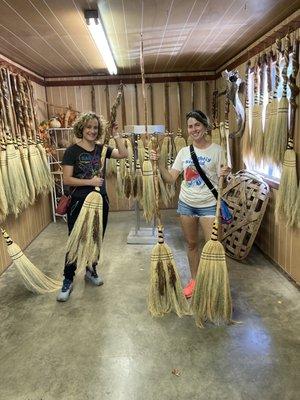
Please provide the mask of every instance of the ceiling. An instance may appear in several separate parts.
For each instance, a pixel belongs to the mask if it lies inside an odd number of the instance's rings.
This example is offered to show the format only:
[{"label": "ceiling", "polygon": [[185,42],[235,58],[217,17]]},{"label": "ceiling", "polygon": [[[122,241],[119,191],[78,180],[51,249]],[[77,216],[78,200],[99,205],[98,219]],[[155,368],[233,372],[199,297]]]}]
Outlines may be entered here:
[{"label": "ceiling", "polygon": [[146,73],[164,73],[206,71],[214,71],[224,63],[233,57],[298,9],[300,5],[300,0],[131,0],[0,0],[0,54],[44,77],[64,77],[103,74],[107,74],[104,63],[96,48],[87,28],[83,14],[83,9],[92,9],[98,7],[113,51],[119,74],[134,74],[139,73],[140,32],[143,32],[145,68]]}]

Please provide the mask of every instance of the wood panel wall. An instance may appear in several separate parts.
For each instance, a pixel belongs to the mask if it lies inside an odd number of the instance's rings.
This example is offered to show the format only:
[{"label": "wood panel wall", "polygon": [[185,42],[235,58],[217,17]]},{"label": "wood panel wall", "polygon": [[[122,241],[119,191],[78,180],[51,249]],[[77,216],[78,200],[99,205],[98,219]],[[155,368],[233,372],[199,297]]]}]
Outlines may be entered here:
[{"label": "wood panel wall", "polygon": [[[256,243],[259,248],[278,265],[294,280],[299,284],[300,282],[300,264],[298,259],[300,252],[300,228],[290,229],[286,225],[284,220],[279,223],[275,223],[275,204],[278,184],[271,188],[271,197],[264,217],[256,239]],[[294,146],[297,156],[297,169],[298,179],[300,175],[300,99],[298,95],[297,101],[298,107],[296,113],[295,135]],[[244,167],[242,156],[240,138],[231,143],[233,166],[234,172]],[[235,129],[234,112],[230,108],[230,116],[229,120],[231,129]],[[243,78],[245,75],[245,62],[236,68]],[[224,81],[221,79],[217,79],[217,88],[221,91],[224,86]],[[221,118],[224,118],[224,105],[222,99],[220,103]],[[300,75],[298,72],[297,81],[297,85],[300,86]],[[299,37],[300,30],[298,29],[294,34]],[[253,66],[256,56],[250,59]],[[268,47],[264,51],[269,51],[272,47]],[[272,46],[274,51],[276,46]]]}]

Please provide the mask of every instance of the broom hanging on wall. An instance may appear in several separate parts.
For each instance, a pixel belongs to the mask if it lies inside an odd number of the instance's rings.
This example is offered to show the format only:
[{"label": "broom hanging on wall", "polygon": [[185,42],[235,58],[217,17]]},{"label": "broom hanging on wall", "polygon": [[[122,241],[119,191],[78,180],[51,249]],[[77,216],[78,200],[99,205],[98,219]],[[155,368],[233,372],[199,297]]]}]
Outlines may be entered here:
[{"label": "broom hanging on wall", "polygon": [[288,80],[287,71],[289,63],[290,38],[288,34],[285,39],[284,52],[284,66],[282,70],[282,74],[283,86],[282,96],[278,104],[277,114],[276,125],[273,138],[273,160],[277,165],[281,165],[283,161],[284,153],[286,148],[288,133],[288,120],[289,102],[287,98],[287,84]]},{"label": "broom hanging on wall", "polygon": [[250,128],[249,107],[249,72],[251,68],[251,63],[249,60],[246,65],[245,74],[245,126],[242,141],[242,148],[243,158],[248,157],[251,153],[251,132]]},{"label": "broom hanging on wall", "polygon": [[[7,179],[7,173],[6,166],[5,164],[3,169],[2,162],[2,153],[5,153],[5,149],[3,141],[2,131],[2,127],[1,114],[0,115],[0,222],[5,219],[8,213],[8,205],[7,198],[5,190],[7,183],[5,183],[5,179]],[[5,170],[6,178],[3,178],[3,174],[2,170]],[[6,157],[4,161],[6,164]]]},{"label": "broom hanging on wall", "polygon": [[278,102],[278,91],[280,80],[280,69],[281,47],[281,40],[276,38],[276,59],[275,70],[276,74],[275,77],[275,81],[273,93],[273,97],[271,103],[269,103],[269,116],[268,123],[265,130],[264,153],[264,158],[270,162],[275,162],[276,157],[275,140],[277,120]]},{"label": "broom hanging on wall", "polygon": [[[296,83],[296,79],[299,67],[299,44],[296,38],[294,40],[292,58],[292,72],[289,80],[289,84],[291,92],[290,102],[291,106],[289,135],[287,147],[284,156],[282,173],[281,175],[278,193],[276,198],[275,217],[278,222],[282,217],[289,226],[294,226],[296,222],[296,214],[294,211],[296,207],[297,195],[297,185],[298,181],[297,176],[296,159],[296,155],[293,144],[295,124],[296,112],[297,107],[296,98],[299,93],[299,88]],[[286,42],[285,57],[289,56],[288,42]]]},{"label": "broom hanging on wall", "polygon": [[252,112],[252,117],[251,140],[251,147],[252,153],[257,164],[261,161],[263,146],[262,116],[263,96],[263,88],[264,64],[263,59],[259,58],[255,67],[254,74],[254,104]]}]

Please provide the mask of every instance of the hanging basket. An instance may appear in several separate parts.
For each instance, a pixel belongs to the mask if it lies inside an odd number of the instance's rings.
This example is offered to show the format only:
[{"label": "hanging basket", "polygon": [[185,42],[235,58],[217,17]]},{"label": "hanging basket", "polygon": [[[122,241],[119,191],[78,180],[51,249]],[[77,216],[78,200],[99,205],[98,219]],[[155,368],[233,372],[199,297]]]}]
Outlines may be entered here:
[{"label": "hanging basket", "polygon": [[241,260],[247,257],[254,241],[266,209],[270,193],[268,184],[264,182],[260,175],[246,170],[241,170],[235,174],[228,176],[227,184],[222,196],[226,201],[233,215],[233,222],[229,225],[222,225],[222,243],[228,256],[234,259]]}]

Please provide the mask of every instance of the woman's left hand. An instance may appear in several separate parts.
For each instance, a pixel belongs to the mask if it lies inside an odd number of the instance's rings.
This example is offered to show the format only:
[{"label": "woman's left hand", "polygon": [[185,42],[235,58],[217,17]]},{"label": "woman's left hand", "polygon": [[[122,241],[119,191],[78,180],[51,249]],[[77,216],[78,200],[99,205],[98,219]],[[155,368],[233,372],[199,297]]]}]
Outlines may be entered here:
[{"label": "woman's left hand", "polygon": [[226,165],[226,166],[221,165],[220,172],[220,176],[224,176],[225,177],[231,172],[231,168],[230,167]]}]

